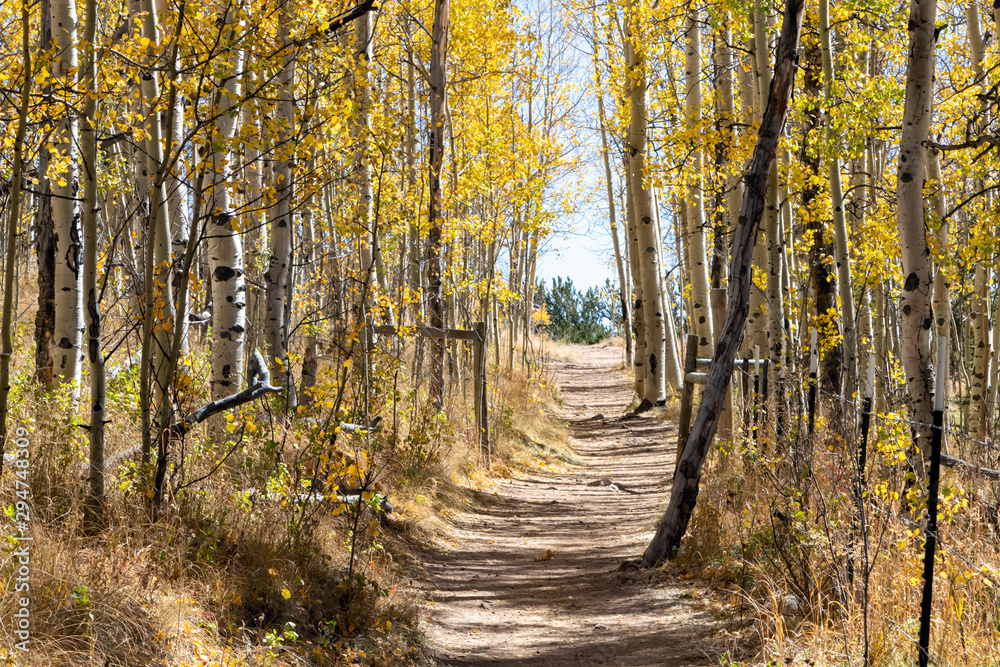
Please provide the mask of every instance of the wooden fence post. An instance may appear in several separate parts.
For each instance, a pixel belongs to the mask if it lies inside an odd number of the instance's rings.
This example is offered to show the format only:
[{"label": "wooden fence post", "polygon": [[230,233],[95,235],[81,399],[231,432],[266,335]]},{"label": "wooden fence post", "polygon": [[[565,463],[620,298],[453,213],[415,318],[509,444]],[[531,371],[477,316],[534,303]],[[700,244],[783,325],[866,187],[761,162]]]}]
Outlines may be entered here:
[{"label": "wooden fence post", "polygon": [[685,349],[685,357],[683,375],[682,391],[680,399],[680,413],[678,427],[678,439],[675,458],[675,476],[676,474],[676,467],[682,456],[690,430],[692,410],[692,401],[694,384],[688,375],[695,371],[697,362],[698,336],[694,334],[688,334]]},{"label": "wooden fence post", "polygon": [[491,452],[489,436],[488,409],[487,361],[486,356],[487,327],[485,322],[476,322],[473,326],[474,331],[479,335],[473,342],[474,390],[475,416],[480,452],[488,468],[490,464]]}]

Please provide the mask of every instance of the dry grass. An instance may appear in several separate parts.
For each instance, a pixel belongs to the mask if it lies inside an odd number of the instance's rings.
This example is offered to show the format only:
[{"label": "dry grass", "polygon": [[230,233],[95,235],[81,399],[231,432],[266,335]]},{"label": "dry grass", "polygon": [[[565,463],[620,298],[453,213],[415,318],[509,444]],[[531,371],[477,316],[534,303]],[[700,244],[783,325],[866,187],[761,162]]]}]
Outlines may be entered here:
[{"label": "dry grass", "polygon": [[[777,452],[770,434],[755,445],[747,434],[737,438],[738,448],[719,448],[706,464],[698,504],[679,561],[671,566],[700,574],[729,596],[733,646],[727,665],[829,665],[862,664],[866,633],[870,664],[888,667],[912,663],[915,657],[924,542],[906,507],[907,486],[898,457],[899,443],[909,437],[904,431],[889,429],[890,419],[871,431],[866,513],[869,573],[865,598],[865,555],[853,490],[854,433],[822,421],[811,449],[805,437]],[[943,498],[940,532],[947,549],[939,550],[936,567],[931,652],[937,665],[996,665],[1000,659],[1000,590],[989,580],[1000,581],[1000,535],[990,518],[995,509],[996,484],[965,478],[946,470],[942,479]],[[793,451],[809,449],[796,475]],[[773,423],[767,423],[761,433],[773,434]]]}]

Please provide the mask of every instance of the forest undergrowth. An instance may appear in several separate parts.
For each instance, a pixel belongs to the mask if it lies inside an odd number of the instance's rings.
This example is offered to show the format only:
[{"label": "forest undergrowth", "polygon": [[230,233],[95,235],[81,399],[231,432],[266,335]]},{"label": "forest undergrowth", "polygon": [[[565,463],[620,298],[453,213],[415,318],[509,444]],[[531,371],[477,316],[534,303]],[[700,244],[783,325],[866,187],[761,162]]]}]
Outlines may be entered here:
[{"label": "forest undergrowth", "polygon": [[[870,665],[890,667],[912,663],[913,644],[918,631],[924,550],[921,514],[925,491],[907,470],[907,453],[911,451],[910,424],[904,409],[874,409],[867,438],[867,462],[860,474],[857,458],[862,438],[861,411],[829,397],[820,403],[814,434],[808,434],[808,413],[783,417],[783,435],[778,438],[775,405],[760,405],[755,425],[752,400],[736,400],[736,426],[732,442],[716,439],[711,457],[703,470],[701,495],[678,558],[662,567],[667,574],[699,577],[728,597],[729,650],[722,662],[726,667],[757,665]],[[936,665],[994,665],[1000,660],[1000,497],[996,482],[946,468],[942,472],[938,551],[935,566],[931,654]],[[975,443],[964,442],[956,430],[946,434],[953,456],[971,456]],[[960,419],[962,406],[955,405],[954,420]]]},{"label": "forest undergrowth", "polygon": [[[532,362],[497,374],[491,359],[489,397],[494,466],[486,473],[476,443],[471,384],[462,363],[453,364],[447,407],[439,414],[426,404],[426,386],[414,387],[403,367],[415,363],[416,340],[385,337],[368,354],[354,346],[330,350],[310,400],[289,411],[275,398],[249,403],[185,435],[167,475],[167,497],[156,514],[144,482],[147,471],[135,446],[141,439],[137,400],[138,364],[116,367],[108,384],[107,493],[104,524],[97,531],[84,520],[87,436],[84,425],[87,396],[72,402],[69,388],[47,394],[37,390],[27,371],[16,374],[11,392],[10,419],[28,455],[9,458],[0,493],[15,500],[5,510],[12,520],[19,496],[31,510],[24,532],[30,541],[30,598],[30,651],[19,651],[13,627],[2,634],[1,660],[10,665],[169,665],[173,666],[312,665],[424,665],[417,606],[402,581],[400,562],[415,541],[429,539],[437,513],[460,488],[484,484],[488,475],[502,475],[530,455],[526,444],[544,442],[549,425],[541,411],[553,392]],[[8,538],[2,565],[4,583],[15,587],[19,541]],[[16,368],[29,368],[30,331],[21,325],[15,353]],[[15,620],[20,596],[6,589],[0,599],[0,618]],[[205,344],[194,330],[186,360],[192,367],[204,362]],[[368,382],[346,383],[338,374],[364,367]],[[207,388],[188,387],[190,401],[207,400]],[[382,420],[373,428],[341,433],[349,424],[371,425],[377,415]]]}]

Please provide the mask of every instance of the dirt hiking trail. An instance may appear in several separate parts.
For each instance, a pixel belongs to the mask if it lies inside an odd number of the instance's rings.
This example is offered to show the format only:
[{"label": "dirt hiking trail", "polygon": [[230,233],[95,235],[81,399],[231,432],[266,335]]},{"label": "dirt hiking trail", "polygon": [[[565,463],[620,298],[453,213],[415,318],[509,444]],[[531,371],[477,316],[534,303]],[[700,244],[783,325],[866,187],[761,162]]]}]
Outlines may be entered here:
[{"label": "dirt hiking trail", "polygon": [[[442,666],[530,666],[609,665],[635,667],[651,665],[711,665],[719,647],[711,636],[719,626],[708,606],[692,598],[690,583],[630,583],[616,571],[622,561],[640,555],[668,498],[669,486],[660,485],[672,475],[676,434],[674,426],[649,417],[618,421],[632,394],[627,379],[618,369],[623,353],[612,347],[569,346],[570,361],[549,361],[564,404],[558,417],[568,422],[580,465],[567,465],[565,474],[533,470],[497,484],[496,495],[478,492],[476,506],[451,516],[445,551],[428,550],[422,556],[426,572],[419,586],[426,596],[424,629],[431,653]],[[621,488],[599,485],[606,477]]]}]

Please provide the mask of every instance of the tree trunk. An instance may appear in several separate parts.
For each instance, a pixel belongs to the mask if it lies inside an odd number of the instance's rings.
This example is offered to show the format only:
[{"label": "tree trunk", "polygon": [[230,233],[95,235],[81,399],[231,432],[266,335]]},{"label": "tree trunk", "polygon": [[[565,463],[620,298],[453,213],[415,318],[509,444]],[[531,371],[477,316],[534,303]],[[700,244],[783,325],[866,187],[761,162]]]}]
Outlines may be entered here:
[{"label": "tree trunk", "polygon": [[[837,153],[838,147],[834,146],[834,154],[830,157],[828,165],[832,213],[835,241],[834,247],[840,297],[840,310],[842,327],[844,376],[843,383],[838,392],[845,399],[853,403],[857,389],[857,346],[847,227],[844,212],[844,200],[841,176],[841,164]],[[828,109],[833,103],[833,88],[834,74],[830,41],[829,10],[829,0],[819,0],[819,24],[825,97]],[[836,138],[832,123],[827,122],[827,138],[832,144]]]},{"label": "tree trunk", "polygon": [[[987,400],[989,393],[990,375],[989,370],[991,337],[990,314],[990,270],[986,261],[980,260],[975,264],[973,292],[971,296],[971,320],[973,339],[973,360],[970,393],[970,418],[969,429],[971,437],[982,440],[987,432]],[[989,94],[983,69],[984,47],[977,4],[974,0],[969,2],[966,13],[970,49],[975,76],[980,88],[980,116],[974,130],[977,135],[981,132],[989,111]],[[982,179],[976,178],[975,189],[980,192],[984,189]],[[974,246],[982,247],[982,240],[974,239]]]},{"label": "tree trunk", "polygon": [[279,39],[285,52],[282,66],[277,78],[279,100],[277,114],[280,129],[275,140],[275,152],[273,160],[275,200],[268,213],[270,236],[268,269],[265,275],[266,293],[263,333],[271,364],[272,384],[287,390],[289,381],[288,338],[288,324],[285,317],[292,253],[292,207],[295,149],[293,135],[295,124],[295,103],[292,89],[294,82],[297,54],[290,38],[290,25],[294,11],[290,6],[290,0],[285,0],[281,7]]},{"label": "tree trunk", "polygon": [[660,404],[665,400],[665,380],[664,367],[665,341],[663,315],[660,309],[661,297],[661,282],[656,233],[653,214],[651,189],[645,182],[648,121],[646,101],[648,81],[646,59],[636,35],[637,26],[630,6],[626,48],[628,63],[627,86],[630,102],[629,143],[630,163],[630,179],[637,237],[637,259],[642,288],[642,300],[641,308],[644,319],[645,341],[645,372],[642,397],[644,403],[651,405]]},{"label": "tree trunk", "polygon": [[[691,273],[691,295],[692,309],[690,315],[694,332],[698,335],[699,345],[698,357],[712,357],[714,341],[708,266],[706,262],[705,217],[702,190],[702,172],[703,156],[699,141],[696,137],[689,160],[687,199],[687,231],[689,264]],[[696,11],[693,4],[689,10],[686,33],[685,68],[686,94],[686,124],[689,131],[696,131],[701,121],[702,92],[701,79],[701,45],[700,30]]]},{"label": "tree trunk", "polygon": [[[58,116],[52,142],[59,154],[69,157],[65,172],[54,174],[51,180],[54,253],[56,258],[54,275],[55,315],[53,338],[55,346],[54,373],[59,384],[73,383],[71,394],[75,400],[80,395],[83,325],[81,271],[82,249],[79,211],[76,202],[78,172],[77,153],[79,142],[75,114],[67,104]],[[52,36],[56,50],[52,67],[54,77],[69,89],[74,87],[78,63],[77,48],[77,20],[75,0],[50,0]]]},{"label": "tree trunk", "polygon": [[802,191],[802,203],[801,210],[805,219],[806,237],[811,243],[809,253],[810,288],[813,292],[815,305],[814,323],[820,335],[822,354],[822,367],[819,380],[820,387],[829,394],[839,394],[842,385],[841,362],[841,347],[839,343],[830,344],[826,341],[836,313],[836,285],[831,269],[832,245],[825,230],[824,217],[820,211],[820,158],[813,144],[819,142],[821,109],[819,100],[822,78],[822,51],[811,41],[803,48],[803,87],[808,104],[802,126],[803,135],[800,158],[809,177]]},{"label": "tree trunk", "polygon": [[[55,316],[55,247],[51,203],[51,182],[47,175],[49,160],[49,151],[41,151],[38,160],[38,180],[39,192],[35,243],[36,247],[38,286],[38,308],[36,313],[34,338],[36,345],[34,380],[46,390],[51,389],[53,382],[53,336]],[[47,49],[51,41],[51,19],[50,0],[41,0],[40,32],[39,42],[41,49]]]},{"label": "tree trunk", "polygon": [[[929,456],[934,386],[933,367],[930,357],[929,332],[933,321],[931,312],[932,278],[931,262],[927,245],[923,192],[926,169],[926,150],[923,144],[927,140],[931,118],[936,34],[936,0],[911,0],[908,26],[909,40],[904,110],[902,120],[897,181],[897,222],[900,240],[904,281],[900,307],[900,350],[912,420],[916,423],[913,430],[916,444],[920,454]],[[918,454],[911,461],[920,479],[924,477],[924,460]]]},{"label": "tree trunk", "polygon": [[[429,226],[427,246],[427,277],[429,326],[443,330],[446,321],[445,302],[443,290],[442,260],[443,208],[441,182],[444,146],[444,111],[446,95],[449,27],[449,0],[435,0],[430,77],[430,108],[429,183],[430,196],[429,209]],[[445,382],[444,372],[445,356],[445,339],[434,337],[429,340],[430,364],[429,400],[438,411],[444,407]]]},{"label": "tree trunk", "polygon": [[[303,236],[300,265],[304,275],[301,284],[306,286],[308,294],[312,297],[308,302],[315,315],[309,314],[310,319],[320,320],[322,296],[324,289],[321,278],[322,274],[317,257],[313,210],[307,199],[303,202],[301,219]],[[300,383],[299,402],[304,405],[312,403],[312,390],[316,383],[318,372],[319,356],[317,332],[321,326],[317,323],[306,323],[305,328],[305,340]],[[315,158],[307,160],[306,173],[313,173],[315,169]]]},{"label": "tree trunk", "polygon": [[701,468],[711,443],[732,373],[734,360],[743,338],[749,307],[752,256],[764,208],[768,177],[775,158],[778,141],[784,126],[798,62],[797,47],[801,28],[803,0],[788,0],[776,54],[775,76],[759,131],[758,138],[747,173],[743,202],[732,246],[728,300],[729,307],[713,360],[710,366],[698,413],[679,459],[669,505],[653,539],[643,554],[641,563],[651,566],[677,552],[695,506],[699,489]]},{"label": "tree trunk", "polygon": [[643,301],[641,275],[639,264],[639,247],[635,217],[631,172],[631,161],[626,151],[624,160],[626,200],[627,233],[628,255],[630,268],[633,299],[631,311],[631,324],[633,332],[634,350],[633,362],[634,380],[634,390],[640,401],[643,397],[643,385],[646,373],[645,368],[646,347],[645,326],[645,319],[643,313]]},{"label": "tree trunk", "polygon": [[0,476],[3,472],[4,452],[8,434],[8,401],[10,390],[10,365],[13,354],[13,327],[16,253],[14,249],[20,222],[23,174],[23,151],[29,111],[32,77],[31,57],[29,41],[30,27],[29,0],[21,0],[21,27],[22,71],[21,94],[13,147],[11,185],[8,196],[10,203],[6,227],[6,251],[4,262],[4,286],[2,312],[2,325],[0,331],[2,338],[2,352],[0,356]]},{"label": "tree trunk", "polygon": [[[231,162],[230,144],[236,131],[236,117],[230,113],[233,101],[238,98],[241,63],[234,53],[231,70],[218,72],[212,83],[212,107],[216,114],[214,131],[218,139],[212,143],[213,149],[205,159],[205,180],[209,184],[204,197],[204,208],[209,217],[208,234],[208,253],[212,301],[211,382],[211,398],[217,400],[239,392],[243,383],[243,362],[246,331],[246,288],[242,237],[233,224],[235,213],[232,206],[228,184],[230,173],[228,166]],[[233,12],[227,12],[226,21],[234,21]]]},{"label": "tree trunk", "polygon": [[89,466],[88,470],[89,496],[85,510],[88,522],[95,525],[102,520],[104,508],[104,461],[106,382],[105,362],[101,342],[101,316],[97,276],[100,237],[97,224],[98,202],[98,155],[95,123],[97,110],[97,80],[94,47],[97,25],[97,0],[87,0],[83,41],[84,59],[81,71],[82,89],[86,94],[81,122],[80,139],[83,177],[82,220],[83,234],[83,285],[87,326],[86,331],[87,353],[90,366],[91,384],[89,438]]}]

